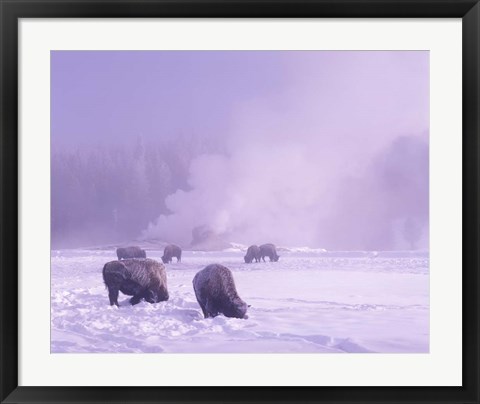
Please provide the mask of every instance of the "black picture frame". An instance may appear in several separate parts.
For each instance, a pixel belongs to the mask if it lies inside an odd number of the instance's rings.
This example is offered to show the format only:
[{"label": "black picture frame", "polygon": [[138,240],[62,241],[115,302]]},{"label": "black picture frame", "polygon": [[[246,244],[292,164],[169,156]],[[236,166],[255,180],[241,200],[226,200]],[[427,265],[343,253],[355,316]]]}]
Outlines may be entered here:
[{"label": "black picture frame", "polygon": [[[479,403],[479,331],[478,294],[480,290],[478,273],[479,151],[479,107],[480,7],[477,0],[186,0],[102,0],[98,1],[78,0],[0,0],[1,26],[1,122],[0,148],[1,152],[0,247],[1,326],[0,353],[0,403],[97,403],[101,402],[146,403],[263,403],[267,402],[286,403]],[[48,18],[147,18],[156,17],[277,18],[332,17],[353,18],[376,17],[409,18],[462,18],[463,84],[463,158],[462,163],[463,285],[463,341],[463,385],[459,387],[205,387],[25,387],[18,386],[18,227],[18,22],[20,18]]]}]

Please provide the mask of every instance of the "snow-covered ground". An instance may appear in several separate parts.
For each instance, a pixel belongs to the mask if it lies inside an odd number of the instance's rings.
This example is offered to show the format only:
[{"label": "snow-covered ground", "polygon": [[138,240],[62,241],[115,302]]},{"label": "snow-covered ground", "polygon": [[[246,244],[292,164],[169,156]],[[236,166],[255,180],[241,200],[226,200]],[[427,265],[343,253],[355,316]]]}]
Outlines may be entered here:
[{"label": "snow-covered ground", "polygon": [[[51,269],[51,351],[55,353],[64,352],[131,352],[198,353],[202,352],[303,353],[382,352],[429,352],[429,264],[428,253],[397,252],[348,252],[336,253],[300,248],[287,251],[279,250],[280,262],[244,264],[243,252],[233,249],[223,252],[194,252],[184,251],[181,263],[166,264],[170,301],[153,304],[142,302],[135,306],[130,306],[129,297],[121,294],[119,298],[120,308],[110,306],[102,275],[103,264],[116,258],[114,250],[52,250]],[[232,270],[239,294],[250,306],[247,320],[227,318],[221,315],[213,319],[204,319],[194,294],[192,280],[196,272],[211,263],[222,263]],[[147,251],[147,256],[161,262],[162,251]]]}]

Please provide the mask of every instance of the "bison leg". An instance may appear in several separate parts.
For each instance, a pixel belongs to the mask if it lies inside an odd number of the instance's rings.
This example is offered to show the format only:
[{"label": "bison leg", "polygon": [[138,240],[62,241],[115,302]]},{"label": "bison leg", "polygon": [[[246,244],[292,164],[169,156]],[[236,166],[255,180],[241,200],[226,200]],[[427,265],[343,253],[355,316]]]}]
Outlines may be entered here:
[{"label": "bison leg", "polygon": [[130,302],[132,306],[138,304],[144,296],[144,294],[142,293],[141,293],[134,295],[130,300]]},{"label": "bison leg", "polygon": [[201,309],[204,316],[204,318],[208,318],[209,316],[205,306],[202,302],[198,301],[199,304]]},{"label": "bison leg", "polygon": [[109,298],[111,307],[112,306],[115,305],[118,307],[119,307],[118,301],[119,291],[118,289],[108,287],[109,294]]},{"label": "bison leg", "polygon": [[202,303],[199,302],[199,304],[203,313],[204,317],[204,318],[208,318],[209,316],[207,311],[205,307]]},{"label": "bison leg", "polygon": [[141,300],[141,299],[146,297],[148,292],[148,288],[143,288],[139,290],[138,290],[135,294],[130,300],[131,305],[135,305],[139,303]]},{"label": "bison leg", "polygon": [[199,294],[196,289],[194,289],[195,295],[203,313],[204,317],[204,318],[208,318],[209,316],[204,303],[203,304],[203,300]]},{"label": "bison leg", "polygon": [[204,318],[207,318],[214,317],[210,312],[208,309],[208,299],[206,303],[204,303],[199,301],[200,306],[204,315]]},{"label": "bison leg", "polygon": [[207,299],[206,304],[206,310],[207,314],[206,318],[209,317],[215,317],[219,314],[218,311],[212,301]]}]

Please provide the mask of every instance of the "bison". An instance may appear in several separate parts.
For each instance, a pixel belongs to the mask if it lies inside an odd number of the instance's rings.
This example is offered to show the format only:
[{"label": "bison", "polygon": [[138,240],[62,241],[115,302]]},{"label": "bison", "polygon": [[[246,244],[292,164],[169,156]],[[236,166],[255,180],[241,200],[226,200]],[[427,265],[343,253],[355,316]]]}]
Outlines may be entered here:
[{"label": "bison", "polygon": [[131,246],[129,247],[121,247],[116,249],[117,256],[119,260],[125,259],[138,258],[146,258],[146,251],[137,246]]},{"label": "bison", "polygon": [[256,245],[251,245],[247,250],[247,252],[244,258],[246,264],[247,263],[251,263],[255,258],[255,262],[259,262],[260,260],[260,248]]},{"label": "bison", "polygon": [[205,318],[214,317],[223,313],[226,317],[243,318],[249,318],[246,314],[248,305],[238,296],[231,271],[226,267],[219,264],[210,264],[196,274],[193,280],[193,286],[197,300],[203,312]]},{"label": "bison", "polygon": [[103,272],[104,283],[108,289],[110,304],[118,306],[118,299],[119,291],[126,295],[133,296],[130,300],[131,305],[138,304],[143,297],[150,304],[168,300],[169,296],[167,288],[167,279],[164,265],[154,260],[150,259],[141,260],[135,259],[129,259],[120,261],[111,261],[104,265]]},{"label": "bison", "polygon": [[268,243],[269,244],[264,244],[259,247],[260,251],[260,256],[263,260],[265,263],[265,256],[269,257],[270,261],[277,262],[279,258],[279,256],[276,251],[276,248],[274,244]]},{"label": "bison", "polygon": [[172,262],[172,258],[175,257],[177,258],[177,262],[181,262],[181,257],[182,251],[180,247],[176,245],[172,244],[170,244],[165,247],[163,256],[161,258],[164,264],[165,263],[170,263]]}]

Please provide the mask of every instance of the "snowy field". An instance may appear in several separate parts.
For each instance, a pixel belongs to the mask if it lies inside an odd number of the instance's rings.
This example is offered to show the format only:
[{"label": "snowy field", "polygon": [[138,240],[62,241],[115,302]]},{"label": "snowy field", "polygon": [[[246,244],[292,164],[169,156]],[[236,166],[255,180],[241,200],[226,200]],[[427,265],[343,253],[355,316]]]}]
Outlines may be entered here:
[{"label": "snowy field", "polygon": [[[240,352],[263,353],[363,353],[367,352],[402,353],[429,352],[429,262],[427,253],[394,252],[386,253],[333,253],[318,251],[280,251],[280,262],[244,264],[242,251],[212,252],[183,252],[182,263],[166,264],[170,299],[166,302],[150,304],[143,301],[134,307],[129,305],[129,296],[119,295],[120,308],[110,306],[102,275],[103,264],[116,258],[115,251],[85,250],[54,250],[51,261],[51,351],[74,353],[100,352],[161,353]],[[204,319],[194,294],[192,280],[196,272],[211,263],[220,263],[232,269],[239,296],[250,305],[247,320],[222,317]],[[147,256],[161,262],[162,251],[147,251]]]}]

